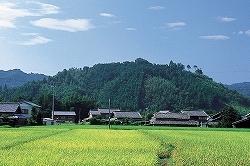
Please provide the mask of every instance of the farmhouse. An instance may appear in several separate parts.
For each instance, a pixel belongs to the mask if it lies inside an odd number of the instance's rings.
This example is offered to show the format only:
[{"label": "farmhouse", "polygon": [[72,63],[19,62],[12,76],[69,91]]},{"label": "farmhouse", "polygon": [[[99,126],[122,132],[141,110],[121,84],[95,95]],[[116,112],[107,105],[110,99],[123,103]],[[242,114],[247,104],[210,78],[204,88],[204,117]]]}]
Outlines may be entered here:
[{"label": "farmhouse", "polygon": [[195,126],[199,125],[199,122],[195,120],[191,120],[189,115],[188,114],[180,113],[164,112],[166,113],[159,112],[157,114],[156,112],[152,118],[151,117],[150,124],[153,125],[174,125],[191,126]]},{"label": "farmhouse", "polygon": [[5,119],[4,123],[8,123],[9,121],[9,124],[14,126],[17,125],[24,125],[28,123],[27,119],[31,118],[33,108],[40,109],[41,107],[33,103],[25,101],[23,101],[19,103],[17,102],[8,102],[0,103],[0,116],[8,118],[8,119],[9,120]]},{"label": "farmhouse", "polygon": [[234,126],[232,127],[241,128],[250,128],[250,113],[246,115],[241,119],[242,120],[237,121],[232,124]]},{"label": "farmhouse", "polygon": [[218,125],[222,118],[222,112],[219,112],[215,114],[208,118],[207,125],[210,126],[214,126]]},{"label": "farmhouse", "polygon": [[12,115],[17,114],[22,114],[31,115],[32,113],[32,109],[34,108],[39,109],[42,107],[40,106],[35,104],[27,101],[23,101],[19,102],[6,102],[0,103],[0,114]]},{"label": "farmhouse", "polygon": [[13,116],[15,114],[22,114],[22,111],[19,103],[10,102],[6,102],[4,103],[0,103],[0,115],[3,116]]},{"label": "farmhouse", "polygon": [[197,111],[181,111],[181,113],[186,114],[190,117],[190,120],[198,121],[200,125],[206,125],[206,123],[209,117],[206,112],[199,110],[195,110]]},{"label": "farmhouse", "polygon": [[[109,116],[109,109],[98,109],[100,108],[91,110],[90,109],[89,118],[97,117],[98,116],[102,118],[103,119],[107,119]],[[120,109],[110,109],[111,118],[112,116],[113,118],[114,112],[120,112]]]},{"label": "farmhouse", "polygon": [[19,102],[20,108],[21,106],[22,112],[23,114],[27,114],[31,115],[32,113],[32,109],[34,108],[38,110],[42,109],[40,108],[42,107],[34,103],[28,101],[22,100],[24,101]]},{"label": "farmhouse", "polygon": [[64,122],[74,122],[76,117],[76,113],[72,111],[54,111],[54,119]]},{"label": "farmhouse", "polygon": [[114,118],[118,120],[123,122],[126,121],[132,121],[130,122],[141,121],[142,119],[142,117],[140,113],[138,112],[130,112],[126,111],[128,112],[118,111],[117,112],[113,112],[114,116]]}]

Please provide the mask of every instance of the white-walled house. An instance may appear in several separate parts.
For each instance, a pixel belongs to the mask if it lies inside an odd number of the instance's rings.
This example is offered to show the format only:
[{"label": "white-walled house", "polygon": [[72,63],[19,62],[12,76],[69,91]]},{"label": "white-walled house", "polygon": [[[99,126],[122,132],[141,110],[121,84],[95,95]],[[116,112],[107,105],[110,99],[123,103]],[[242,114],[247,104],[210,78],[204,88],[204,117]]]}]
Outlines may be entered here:
[{"label": "white-walled house", "polygon": [[23,101],[19,102],[19,104],[23,114],[26,114],[31,115],[32,113],[32,109],[34,108],[39,110],[40,108],[41,110],[41,106],[38,105],[34,103],[27,101]]}]

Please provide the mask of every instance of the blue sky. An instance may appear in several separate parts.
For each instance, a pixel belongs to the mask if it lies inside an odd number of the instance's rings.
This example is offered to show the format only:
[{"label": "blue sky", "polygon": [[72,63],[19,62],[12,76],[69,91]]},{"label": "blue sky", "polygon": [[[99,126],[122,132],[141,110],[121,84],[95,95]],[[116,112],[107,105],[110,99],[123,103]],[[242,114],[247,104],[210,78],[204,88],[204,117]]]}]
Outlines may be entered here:
[{"label": "blue sky", "polygon": [[227,83],[227,84],[246,81],[250,81],[250,12],[250,1],[246,0],[184,0],[80,0],[42,0],[38,1],[30,0],[20,0],[12,1],[0,0],[0,69],[7,70],[15,68],[19,68],[26,72],[43,73],[49,75],[53,75],[65,68],[91,66],[98,63],[103,63],[128,61],[132,61],[139,57],[146,59],[153,63],[168,64],[170,60],[192,66],[195,65],[203,69],[204,73],[211,77],[218,82]]}]

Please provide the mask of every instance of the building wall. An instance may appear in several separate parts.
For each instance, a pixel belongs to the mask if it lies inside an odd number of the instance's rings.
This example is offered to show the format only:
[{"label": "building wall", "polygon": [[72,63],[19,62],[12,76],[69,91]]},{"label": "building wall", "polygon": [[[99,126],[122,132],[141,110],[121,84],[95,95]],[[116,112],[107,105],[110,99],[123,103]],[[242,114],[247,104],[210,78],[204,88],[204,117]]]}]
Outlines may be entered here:
[{"label": "building wall", "polygon": [[56,120],[67,121],[74,122],[75,120],[75,116],[70,116],[62,115],[58,116],[60,115],[54,115],[54,119]]},{"label": "building wall", "polygon": [[[31,115],[32,113],[32,108],[34,108],[30,105],[25,103],[21,103],[20,106],[23,112],[23,113]],[[26,111],[27,109],[27,113]]]}]

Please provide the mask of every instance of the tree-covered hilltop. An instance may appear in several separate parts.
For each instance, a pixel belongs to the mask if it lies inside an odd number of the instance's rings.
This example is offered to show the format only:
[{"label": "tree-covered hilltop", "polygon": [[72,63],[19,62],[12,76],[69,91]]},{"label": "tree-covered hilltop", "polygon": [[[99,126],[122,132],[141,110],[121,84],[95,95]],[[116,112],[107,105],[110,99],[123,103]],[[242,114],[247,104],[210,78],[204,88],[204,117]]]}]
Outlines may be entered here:
[{"label": "tree-covered hilltop", "polygon": [[151,111],[168,110],[179,111],[185,109],[204,109],[214,111],[219,111],[226,105],[234,105],[246,107],[250,106],[249,100],[236,92],[232,91],[220,84],[215,82],[210,78],[204,75],[201,69],[195,66],[191,73],[191,68],[188,64],[187,70],[183,64],[171,62],[167,65],[153,64],[143,59],[139,58],[134,62],[130,62],[103,64],[97,64],[92,67],[74,68],[67,70],[63,70],[53,77],[51,77],[46,80],[28,83],[21,87],[13,89],[2,89],[0,93],[2,100],[10,101],[23,99],[32,101],[40,104],[45,108],[51,108],[52,94],[52,86],[55,86],[56,102],[56,109],[65,109],[68,103],[73,102],[77,99],[95,101],[98,107],[108,107],[108,99],[111,98],[111,106],[115,108],[119,108],[127,110],[147,110]]},{"label": "tree-covered hilltop", "polygon": [[10,70],[6,71],[0,70],[0,88],[1,86],[3,87],[5,86],[11,88],[21,86],[30,81],[37,81],[42,80],[47,78],[47,76],[42,74],[30,73],[28,74],[24,72],[19,69],[12,69],[14,70]]}]

